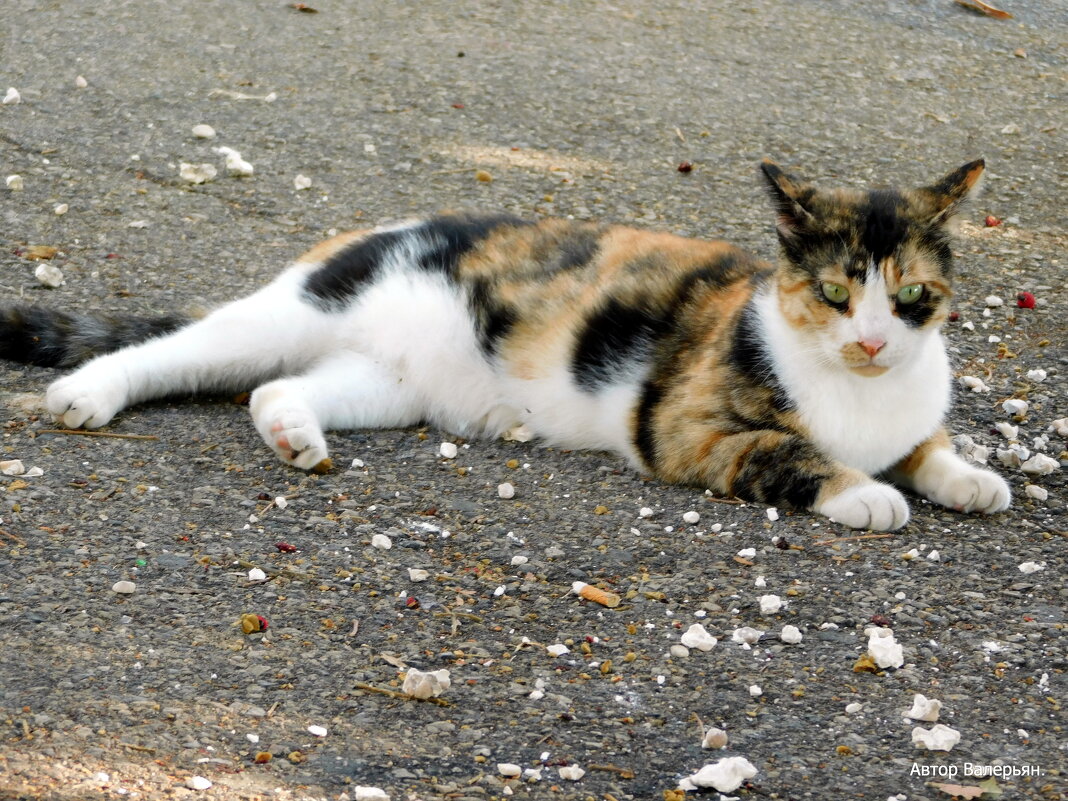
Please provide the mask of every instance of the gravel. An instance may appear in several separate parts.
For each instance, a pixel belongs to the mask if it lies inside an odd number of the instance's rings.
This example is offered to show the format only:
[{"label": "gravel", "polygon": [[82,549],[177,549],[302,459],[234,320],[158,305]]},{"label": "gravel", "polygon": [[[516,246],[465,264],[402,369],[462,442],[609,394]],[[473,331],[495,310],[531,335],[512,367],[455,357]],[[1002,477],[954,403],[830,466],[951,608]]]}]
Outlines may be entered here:
[{"label": "gravel", "polygon": [[[0,364],[1,460],[23,462],[25,475],[0,475],[0,798],[469,799],[658,799],[709,764],[736,756],[757,769],[732,795],[748,798],[950,798],[927,782],[978,784],[965,765],[992,768],[1004,798],[1064,798],[1066,439],[1052,422],[1066,415],[1068,380],[1063,214],[1066,14],[1057,4],[1016,4],[1014,21],[991,20],[940,0],[878,5],[826,0],[790,5],[758,0],[708,9],[690,3],[624,4],[321,4],[313,15],[286,5],[177,4],[162,23],[149,6],[103,1],[72,10],[29,0],[6,10],[5,78],[22,100],[0,107],[0,158],[24,189],[0,188],[3,294],[64,307],[151,312],[213,305],[250,290],[328,232],[461,206],[610,220],[730,240],[772,257],[772,219],[753,175],[765,155],[826,181],[923,183],[980,154],[989,160],[987,191],[961,224],[955,321],[946,325],[955,369],[990,389],[959,392],[948,423],[1013,484],[1013,508],[990,518],[964,516],[914,499],[912,522],[897,534],[867,538],[807,514],[717,501],[696,490],[656,484],[608,455],[543,448],[534,442],[468,442],[429,428],[329,434],[336,468],[321,477],[284,469],[264,448],[233,398],[152,403],[123,412],[106,431],[142,439],[52,433],[39,404],[53,371]],[[939,723],[961,734],[950,752],[917,749],[908,712],[917,693],[941,702]],[[904,651],[901,668],[859,669],[871,627],[888,628]],[[1018,445],[1057,463],[1048,475],[1001,465],[995,451],[1010,448],[997,423],[1018,426]],[[418,701],[400,693],[407,671],[449,671],[449,688]],[[612,609],[570,592],[578,580],[622,596]],[[179,178],[179,164],[212,164],[218,175],[196,186]],[[233,177],[217,147],[239,151],[255,174]],[[694,623],[718,641],[706,651],[679,642]],[[33,274],[42,262],[61,269],[64,283],[48,290]],[[728,732],[724,751],[701,748],[710,726]],[[47,263],[28,259],[31,244],[59,248]],[[764,632],[754,643],[731,639],[744,626]],[[1034,293],[1034,309],[1015,305],[1019,291]],[[1008,399],[1028,401],[1023,415],[1002,408]],[[211,125],[215,139],[197,139],[192,126]]]}]

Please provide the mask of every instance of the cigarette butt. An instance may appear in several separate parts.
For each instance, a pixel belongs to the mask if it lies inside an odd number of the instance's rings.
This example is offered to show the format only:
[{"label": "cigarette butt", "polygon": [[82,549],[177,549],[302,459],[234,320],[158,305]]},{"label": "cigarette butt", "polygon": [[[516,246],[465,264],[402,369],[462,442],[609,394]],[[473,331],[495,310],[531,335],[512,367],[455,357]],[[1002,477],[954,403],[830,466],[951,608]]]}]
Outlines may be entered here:
[{"label": "cigarette butt", "polygon": [[577,581],[572,584],[572,591],[581,597],[597,603],[609,608],[615,608],[621,603],[621,597],[617,594],[605,591],[581,581]]}]

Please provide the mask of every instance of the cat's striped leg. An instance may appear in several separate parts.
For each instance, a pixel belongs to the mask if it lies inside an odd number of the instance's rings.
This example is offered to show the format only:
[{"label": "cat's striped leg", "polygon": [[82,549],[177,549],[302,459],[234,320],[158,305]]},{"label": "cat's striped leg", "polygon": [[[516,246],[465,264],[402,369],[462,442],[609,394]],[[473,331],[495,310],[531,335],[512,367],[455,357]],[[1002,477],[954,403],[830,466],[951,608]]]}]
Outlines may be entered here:
[{"label": "cat's striped leg", "polygon": [[708,431],[705,439],[690,442],[684,451],[672,452],[660,445],[660,475],[673,481],[702,484],[718,492],[753,501],[811,510],[852,528],[880,530],[892,530],[902,527],[909,518],[908,504],[902,494],[894,487],[874,480],[866,474],[827,457],[812,443],[798,434],[780,430],[751,430],[734,433]]},{"label": "cat's striped leg", "polygon": [[371,358],[352,351],[338,351],[318,362],[306,373],[273,381],[258,388],[251,394],[250,409],[257,429],[265,441],[284,462],[300,469],[310,470],[329,455],[324,435],[326,430],[407,426],[420,421],[422,409],[415,394],[401,377]]},{"label": "cat's striped leg", "polygon": [[1002,511],[1010,505],[1011,493],[1008,484],[996,473],[973,466],[955,453],[948,436],[943,429],[919,445],[890,471],[890,479],[936,503],[959,511],[991,513]]}]

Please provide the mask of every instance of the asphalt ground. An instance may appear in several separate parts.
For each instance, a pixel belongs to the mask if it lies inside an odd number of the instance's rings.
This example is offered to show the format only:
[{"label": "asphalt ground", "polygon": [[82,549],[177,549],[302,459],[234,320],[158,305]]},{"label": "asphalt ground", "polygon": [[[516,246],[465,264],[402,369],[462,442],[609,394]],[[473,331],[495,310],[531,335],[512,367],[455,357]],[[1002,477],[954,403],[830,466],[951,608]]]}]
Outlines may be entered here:
[{"label": "asphalt ground", "polygon": [[[54,371],[0,364],[1,454],[43,474],[0,478],[0,798],[358,798],[363,785],[400,799],[660,799],[703,765],[737,755],[757,770],[733,796],[787,799],[950,799],[933,781],[979,787],[968,765],[996,773],[983,798],[1059,799],[1065,796],[1065,438],[1048,427],[1068,413],[1064,227],[1068,7],[1062,2],[1004,2],[1014,19],[989,19],[946,0],[701,3],[313,3],[315,14],[280,2],[76,3],[25,0],[5,6],[0,39],[0,94],[17,87],[22,103],[0,105],[0,173],[23,176],[21,192],[0,185],[0,293],[63,308],[151,313],[211,307],[252,290],[329,232],[459,207],[600,219],[731,241],[773,258],[773,220],[755,174],[765,156],[826,184],[923,184],[980,155],[989,163],[985,192],[960,226],[956,319],[946,330],[957,373],[983,379],[990,392],[960,391],[948,427],[980,444],[1014,489],[1014,506],[993,518],[967,517],[914,500],[910,525],[893,535],[867,539],[810,515],[728,503],[647,479],[606,454],[560,452],[529,443],[463,442],[434,428],[329,434],[336,470],[310,477],[277,465],[234,398],[163,401],[124,411],[99,438],[50,432],[40,398]],[[944,702],[940,720],[962,735],[950,753],[916,748],[906,713],[916,692]],[[1062,461],[1055,473],[1031,478],[995,455],[1009,444],[996,423],[1018,424],[1020,444]],[[905,647],[902,668],[855,672],[874,618]],[[393,695],[407,670],[449,669],[452,685],[434,703]],[[624,600],[612,610],[569,594],[577,579],[613,589]],[[30,246],[49,247],[64,284],[43,288]],[[710,651],[673,649],[697,621],[720,640]],[[226,175],[217,146],[235,148],[256,170],[249,178]],[[179,178],[180,163],[212,163],[220,175],[197,187]],[[728,731],[726,751],[701,749],[701,732],[712,725]],[[246,635],[238,625],[244,614],[263,616],[270,628]],[[749,648],[731,640],[743,625],[767,632]],[[1001,404],[1026,398],[1029,411],[1014,421]],[[786,601],[777,613],[759,609],[765,593]],[[800,644],[778,640],[785,624],[800,628]],[[506,780],[498,762],[536,772]],[[438,456],[442,441],[461,445],[455,460]],[[195,124],[212,125],[216,139],[195,139]],[[1015,305],[1021,290],[1037,297],[1033,310]],[[559,776],[571,764],[587,771],[577,782]],[[131,596],[111,590],[120,579],[137,584]],[[370,545],[376,533],[392,538],[389,551]],[[497,497],[503,481],[516,486],[514,499]]]}]

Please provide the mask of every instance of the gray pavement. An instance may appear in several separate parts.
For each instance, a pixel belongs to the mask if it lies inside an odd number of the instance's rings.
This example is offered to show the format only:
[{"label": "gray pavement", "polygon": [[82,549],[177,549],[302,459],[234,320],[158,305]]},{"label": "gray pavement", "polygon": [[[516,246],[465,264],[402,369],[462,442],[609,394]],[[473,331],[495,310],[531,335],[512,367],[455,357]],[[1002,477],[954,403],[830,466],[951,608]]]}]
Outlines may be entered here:
[{"label": "gray pavement", "polygon": [[[0,177],[22,175],[21,192],[0,185],[0,293],[58,307],[149,312],[206,308],[252,290],[328,233],[460,206],[609,220],[731,241],[773,258],[773,222],[755,174],[766,155],[824,183],[922,184],[979,155],[988,159],[987,191],[961,224],[957,319],[946,328],[958,374],[982,377],[990,393],[960,393],[949,424],[981,445],[1014,488],[1014,507],[987,520],[913,503],[914,519],[896,535],[865,539],[808,515],[726,503],[635,475],[613,456],[473,441],[452,461],[437,456],[447,433],[428,429],[330,434],[336,470],[308,477],[277,465],[231,398],[156,403],[124,412],[107,430],[144,439],[49,434],[40,399],[53,371],[0,364],[1,455],[44,473],[0,478],[0,798],[359,798],[358,785],[401,799],[672,799],[680,779],[725,756],[745,757],[758,771],[734,796],[776,799],[950,799],[933,781],[978,786],[967,764],[998,771],[984,798],[1056,800],[1065,796],[1065,483],[1062,470],[1034,479],[996,460],[1005,398],[1029,399],[1018,438],[1064,461],[1065,437],[1046,429],[1068,414],[1064,227],[1068,5],[1002,0],[1015,19],[991,20],[946,0],[699,3],[315,2],[312,14],[279,2],[19,2],[6,5],[0,30],[0,94],[15,86],[22,103],[0,105]],[[943,701],[941,721],[961,733],[951,753],[918,750],[904,718],[916,692]],[[854,671],[874,616],[904,646],[905,666],[877,673]],[[444,704],[393,697],[407,668],[451,670]],[[574,580],[612,585],[625,601],[610,611],[567,594]],[[49,246],[66,283],[48,290],[35,278],[30,246]],[[697,621],[721,640],[710,652],[669,650]],[[237,149],[256,171],[243,179],[224,174],[217,146]],[[213,163],[221,174],[199,187],[180,180],[180,163]],[[700,748],[701,730],[716,724],[729,733],[725,752]],[[730,640],[742,625],[768,632],[749,649]],[[245,613],[266,617],[269,630],[245,635],[237,624]],[[536,771],[516,780],[500,776],[498,762]],[[764,593],[787,601],[775,614],[758,608]],[[796,646],[777,639],[786,623],[804,634]],[[1039,299],[1034,310],[1014,305],[1024,289]],[[586,770],[577,782],[559,776],[566,764]],[[195,124],[212,125],[216,139],[195,139]],[[137,583],[129,597],[111,590],[122,579]],[[499,482],[515,484],[515,499],[497,497]],[[393,538],[390,551],[370,546],[378,533]],[[543,648],[557,642],[571,651],[556,659]],[[195,775],[212,781],[210,790],[189,789]],[[990,294],[1007,302],[984,313]]]}]

